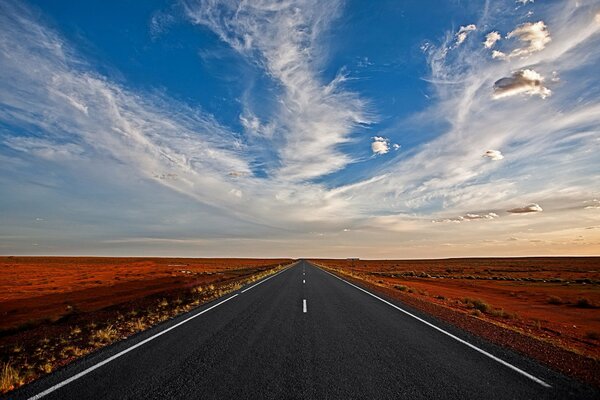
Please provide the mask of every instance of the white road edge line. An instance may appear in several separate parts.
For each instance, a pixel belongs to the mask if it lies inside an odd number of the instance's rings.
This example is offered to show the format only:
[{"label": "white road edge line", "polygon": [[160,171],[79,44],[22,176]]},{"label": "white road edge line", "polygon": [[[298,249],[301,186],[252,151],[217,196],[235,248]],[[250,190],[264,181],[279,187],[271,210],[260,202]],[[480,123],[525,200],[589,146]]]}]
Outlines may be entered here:
[{"label": "white road edge line", "polygon": [[243,293],[263,283],[289,269],[292,266],[290,266],[275,274],[268,277],[269,278],[264,279],[253,285],[241,291],[241,293]]},{"label": "white road edge line", "polygon": [[366,290],[343,279],[323,269],[323,271],[347,284],[356,288],[398,310],[412,317],[434,329],[452,338],[465,345],[482,354],[503,365],[524,376],[546,388],[551,388],[552,386],[544,381],[499,358],[488,352],[462,339],[411,313],[373,294]]},{"label": "white road edge line", "polygon": [[307,313],[307,302],[305,298],[303,301],[303,313]]},{"label": "white road edge line", "polygon": [[238,296],[240,294],[234,294],[233,296],[229,297],[194,315],[144,340],[90,367],[67,379],[29,398],[29,400],[37,400],[74,381],[99,368],[135,349],[180,326],[222,304]]}]

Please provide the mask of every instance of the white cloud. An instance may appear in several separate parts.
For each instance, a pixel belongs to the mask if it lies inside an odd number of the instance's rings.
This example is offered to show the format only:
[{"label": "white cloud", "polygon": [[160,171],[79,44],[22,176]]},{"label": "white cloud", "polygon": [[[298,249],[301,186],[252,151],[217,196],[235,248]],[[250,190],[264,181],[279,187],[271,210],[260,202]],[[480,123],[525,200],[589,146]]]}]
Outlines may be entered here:
[{"label": "white cloud", "polygon": [[376,136],[372,138],[371,149],[374,154],[378,155],[382,155],[388,153],[390,148],[390,140],[384,137]]},{"label": "white cloud", "polygon": [[496,161],[504,159],[504,157],[502,153],[498,150],[487,150],[483,155],[483,157],[486,157],[494,161]]},{"label": "white cloud", "polygon": [[500,33],[496,31],[491,31],[493,32],[489,32],[486,36],[486,40],[483,43],[485,48],[492,49],[490,48],[494,47],[495,43],[501,39],[501,37]]},{"label": "white cloud", "polygon": [[513,49],[507,57],[509,58],[520,57],[524,57],[536,52],[542,51],[551,40],[550,34],[544,21],[537,21],[539,22],[532,23],[528,22],[520,25],[512,31],[507,34],[508,39],[513,38],[517,39],[525,46]]},{"label": "white cloud", "polygon": [[[261,69],[281,87],[281,92],[277,94],[278,109],[274,110],[269,123],[276,134],[272,141],[280,160],[269,173],[279,179],[298,182],[309,180],[341,169],[354,160],[338,150],[339,145],[348,141],[350,133],[358,127],[371,122],[365,110],[365,102],[354,93],[344,90],[342,86],[346,78],[342,71],[330,82],[324,82],[319,73],[321,60],[326,50],[320,36],[337,16],[340,6],[338,0],[326,3],[316,0],[302,0],[294,2],[271,1],[249,2],[207,0],[201,3],[184,2],[187,14],[193,23],[208,27],[226,43]],[[258,124],[244,116],[250,129],[258,129]]]},{"label": "white cloud", "polygon": [[458,46],[462,44],[466,39],[469,33],[477,29],[476,25],[472,24],[470,24],[465,26],[461,26],[459,30],[455,35],[456,39],[455,44],[455,46]]},{"label": "white cloud", "polygon": [[518,94],[537,95],[544,99],[552,94],[551,90],[543,85],[544,79],[539,73],[531,69],[525,69],[514,72],[510,78],[508,77],[502,78],[496,81],[493,88],[494,89],[493,98],[496,99],[513,96]]},{"label": "white cloud", "polygon": [[532,203],[522,207],[514,208],[507,210],[507,212],[515,214],[530,213],[534,213],[543,211],[543,209],[536,203]]},{"label": "white cloud", "polygon": [[586,209],[600,209],[600,200],[598,199],[594,199],[593,200],[585,201],[585,203],[589,204],[584,207]]},{"label": "white cloud", "polygon": [[492,58],[495,59],[506,59],[506,55],[504,52],[496,50],[493,50],[492,53]]}]

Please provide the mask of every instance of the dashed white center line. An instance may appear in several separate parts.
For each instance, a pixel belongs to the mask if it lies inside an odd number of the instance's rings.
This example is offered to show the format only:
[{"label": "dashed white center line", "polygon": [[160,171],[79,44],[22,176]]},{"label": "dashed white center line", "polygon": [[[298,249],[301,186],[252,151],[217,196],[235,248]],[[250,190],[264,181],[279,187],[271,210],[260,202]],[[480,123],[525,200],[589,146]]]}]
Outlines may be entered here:
[{"label": "dashed white center line", "polygon": [[303,301],[303,313],[307,313],[307,302],[305,298]]},{"label": "dashed white center line", "polygon": [[305,280],[303,280],[303,284],[305,284]]}]

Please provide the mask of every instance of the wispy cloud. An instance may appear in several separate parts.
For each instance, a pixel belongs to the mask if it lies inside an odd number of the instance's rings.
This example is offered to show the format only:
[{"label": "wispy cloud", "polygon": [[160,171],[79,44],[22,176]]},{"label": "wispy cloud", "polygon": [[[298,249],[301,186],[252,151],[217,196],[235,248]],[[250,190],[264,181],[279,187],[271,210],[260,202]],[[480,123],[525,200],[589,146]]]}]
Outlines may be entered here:
[{"label": "wispy cloud", "polygon": [[[351,133],[358,127],[372,121],[367,112],[365,102],[356,94],[343,89],[346,76],[342,70],[331,82],[325,82],[318,72],[325,57],[326,46],[323,37],[340,10],[341,4],[335,1],[327,2],[308,0],[289,2],[270,1],[246,2],[209,0],[200,2],[187,1],[185,5],[188,16],[194,23],[209,28],[224,42],[264,71],[282,87],[277,99],[280,106],[272,114],[267,124],[280,159],[277,166],[271,169],[270,174],[279,179],[298,181],[308,180],[340,170],[354,160],[339,150],[338,146],[349,141]],[[242,116],[244,125],[254,123],[248,117]]]},{"label": "wispy cloud", "polygon": [[[178,174],[178,180],[157,180],[163,185],[195,197],[208,204],[220,204],[222,196],[231,190],[230,184],[220,182],[229,171],[250,171],[244,155],[233,145],[237,136],[218,124],[212,116],[169,99],[149,93],[135,93],[95,73],[62,38],[39,23],[28,9],[12,3],[5,3],[0,14],[0,63],[4,72],[0,84],[0,119],[10,126],[18,126],[25,132],[25,136],[11,136],[4,139],[3,143],[16,150],[40,157],[67,160],[85,153],[90,157],[112,158],[132,168],[128,171],[150,179],[158,175]],[[193,186],[203,186],[211,190],[195,191]],[[37,131],[43,132],[44,138],[34,136]]]}]

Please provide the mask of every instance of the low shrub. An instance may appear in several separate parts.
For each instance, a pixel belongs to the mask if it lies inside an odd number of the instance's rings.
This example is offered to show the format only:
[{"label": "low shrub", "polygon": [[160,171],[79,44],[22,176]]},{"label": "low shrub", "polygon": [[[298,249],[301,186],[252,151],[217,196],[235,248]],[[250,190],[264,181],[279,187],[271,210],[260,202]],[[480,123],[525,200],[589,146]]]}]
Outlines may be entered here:
[{"label": "low shrub", "polygon": [[561,305],[564,303],[562,299],[560,297],[556,296],[553,295],[548,298],[548,303],[550,304],[557,305]]},{"label": "low shrub", "polygon": [[464,298],[462,303],[466,304],[469,308],[474,308],[482,312],[487,312],[490,308],[490,307],[485,301],[478,299]]},{"label": "low shrub", "polygon": [[585,298],[579,298],[575,304],[576,307],[583,308],[595,308],[595,306],[589,299]]},{"label": "low shrub", "polygon": [[588,331],[587,333],[586,331],[585,338],[587,339],[596,340],[600,340],[600,333],[596,331]]}]

